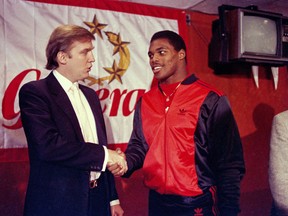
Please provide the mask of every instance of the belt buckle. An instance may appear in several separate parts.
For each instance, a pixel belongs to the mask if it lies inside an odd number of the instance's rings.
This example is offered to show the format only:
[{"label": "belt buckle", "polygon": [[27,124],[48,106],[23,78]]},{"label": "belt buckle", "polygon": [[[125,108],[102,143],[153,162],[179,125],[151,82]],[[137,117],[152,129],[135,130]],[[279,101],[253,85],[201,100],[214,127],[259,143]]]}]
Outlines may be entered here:
[{"label": "belt buckle", "polygon": [[90,188],[92,189],[96,187],[97,187],[97,179],[93,179],[95,180],[90,180],[89,185]]}]

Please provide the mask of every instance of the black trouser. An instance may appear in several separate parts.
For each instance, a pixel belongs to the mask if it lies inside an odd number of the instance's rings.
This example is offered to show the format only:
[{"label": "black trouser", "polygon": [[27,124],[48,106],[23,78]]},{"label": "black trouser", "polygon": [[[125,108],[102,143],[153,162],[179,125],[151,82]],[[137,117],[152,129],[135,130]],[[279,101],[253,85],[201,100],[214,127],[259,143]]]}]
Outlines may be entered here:
[{"label": "black trouser", "polygon": [[149,216],[216,216],[218,211],[215,204],[213,195],[208,191],[204,194],[196,197],[189,197],[174,195],[162,195],[156,192],[157,191],[150,190],[149,195]]},{"label": "black trouser", "polygon": [[100,177],[98,180],[98,186],[92,189],[89,189],[89,201],[88,212],[88,216],[111,216],[110,205],[109,199],[107,197],[107,188],[106,188],[102,185],[104,185],[103,181],[106,180]]}]

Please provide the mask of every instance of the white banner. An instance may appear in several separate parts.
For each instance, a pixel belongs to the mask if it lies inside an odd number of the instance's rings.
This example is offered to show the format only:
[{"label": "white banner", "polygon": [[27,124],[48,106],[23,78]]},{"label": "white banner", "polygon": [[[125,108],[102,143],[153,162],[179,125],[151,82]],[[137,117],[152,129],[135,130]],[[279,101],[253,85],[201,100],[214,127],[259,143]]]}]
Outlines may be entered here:
[{"label": "white banner", "polygon": [[94,89],[99,94],[106,123],[109,144],[120,144],[128,142],[131,132],[134,106],[139,97],[150,88],[153,75],[149,65],[147,52],[150,38],[156,31],[168,29],[178,32],[178,23],[176,19],[160,18],[150,16],[96,8],[43,3],[21,0],[0,0],[0,69],[0,96],[2,102],[0,120],[0,148],[17,148],[26,147],[26,141],[21,124],[18,102],[18,92],[20,87],[28,81],[46,77],[50,71],[44,69],[46,63],[45,50],[51,32],[58,26],[62,24],[74,24],[82,26],[96,34],[94,55],[96,60],[90,73],[90,79],[85,80],[85,84]]}]

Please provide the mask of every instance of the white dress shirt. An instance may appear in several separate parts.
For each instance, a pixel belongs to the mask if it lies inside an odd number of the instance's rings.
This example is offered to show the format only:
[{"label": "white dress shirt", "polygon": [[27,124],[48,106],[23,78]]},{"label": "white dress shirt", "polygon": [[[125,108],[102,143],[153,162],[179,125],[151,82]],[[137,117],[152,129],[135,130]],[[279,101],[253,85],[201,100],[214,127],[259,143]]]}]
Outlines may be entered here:
[{"label": "white dress shirt", "polygon": [[[87,116],[89,120],[89,124],[93,132],[93,135],[91,136],[86,137],[85,143],[86,142],[90,142],[96,144],[98,144],[97,128],[96,123],[94,119],[93,113],[89,104],[86,98],[80,89],[80,96],[83,103],[87,112]],[[73,83],[65,77],[55,70],[54,69],[53,74],[60,84],[68,96],[70,100],[73,107],[74,108],[75,104],[74,106],[73,95],[72,97],[70,90],[71,86],[76,83]],[[106,169],[106,168],[108,161],[108,151],[106,146],[103,146],[105,154],[105,158],[103,164],[102,169],[103,173]],[[101,172],[91,172],[90,175],[90,180],[97,179],[101,176]],[[110,206],[120,204],[120,202],[118,199],[110,202]],[[80,123],[81,130],[84,138],[85,131],[82,127],[82,124]],[[75,84],[78,85],[78,83]]]},{"label": "white dress shirt", "polygon": [[[89,104],[86,98],[82,92],[80,89],[80,96],[86,111],[89,124],[91,128],[92,134],[91,136],[84,136],[85,130],[83,127],[83,124],[80,123],[80,125],[82,133],[84,138],[86,138],[85,142],[90,142],[96,144],[98,144],[98,138],[97,134],[96,123],[94,119],[93,113]],[[75,102],[73,96],[70,91],[69,91],[72,85],[78,85],[78,83],[73,83],[65,77],[55,70],[52,72],[68,96],[75,111]],[[105,157],[102,168],[102,171],[105,171],[107,165],[108,159],[108,151],[106,147],[107,146],[103,146],[105,153]],[[91,180],[94,179],[98,179],[101,173],[99,172],[91,172]],[[75,112],[79,121],[80,122],[80,121],[79,117],[80,113]]]}]

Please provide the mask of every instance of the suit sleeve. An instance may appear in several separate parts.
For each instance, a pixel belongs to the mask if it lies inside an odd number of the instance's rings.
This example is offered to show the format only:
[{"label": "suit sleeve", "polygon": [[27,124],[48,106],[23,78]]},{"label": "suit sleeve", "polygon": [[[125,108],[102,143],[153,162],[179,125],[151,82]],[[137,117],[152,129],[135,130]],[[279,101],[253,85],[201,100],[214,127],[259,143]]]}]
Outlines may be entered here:
[{"label": "suit sleeve", "polygon": [[28,143],[30,160],[36,160],[51,163],[57,163],[57,165],[68,166],[73,168],[86,170],[101,171],[104,160],[104,151],[103,146],[90,143],[86,143],[77,136],[75,126],[72,121],[70,115],[75,115],[68,97],[64,91],[62,94],[59,93],[60,100],[64,101],[67,106],[71,106],[71,113],[56,104],[55,99],[50,96],[45,85],[39,85],[39,82],[34,82],[23,85],[20,90],[19,95],[19,101],[22,123]]},{"label": "suit sleeve", "polygon": [[281,216],[282,215],[288,215],[288,207],[287,203],[288,197],[288,174],[287,169],[288,147],[288,115],[280,115],[275,116],[273,120],[272,126],[270,146],[269,171],[269,179],[270,187],[275,206],[277,212],[282,212]]}]

